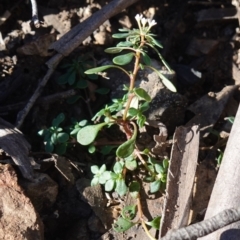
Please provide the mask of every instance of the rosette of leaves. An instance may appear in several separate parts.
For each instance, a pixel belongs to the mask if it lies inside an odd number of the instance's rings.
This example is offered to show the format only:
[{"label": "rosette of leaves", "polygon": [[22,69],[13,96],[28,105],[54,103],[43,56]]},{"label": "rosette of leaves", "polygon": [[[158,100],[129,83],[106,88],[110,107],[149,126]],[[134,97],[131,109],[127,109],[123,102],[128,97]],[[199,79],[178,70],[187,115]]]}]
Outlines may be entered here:
[{"label": "rosette of leaves", "polygon": [[42,136],[44,139],[45,151],[50,153],[53,152],[57,153],[57,154],[61,155],[65,153],[67,148],[69,138],[69,134],[63,131],[63,128],[60,127],[60,124],[64,121],[65,117],[66,116],[62,113],[60,113],[57,117],[53,119],[51,127],[47,129],[43,129],[38,132],[38,135]]},{"label": "rosette of leaves", "polygon": [[124,164],[123,162],[116,162],[113,168],[113,171],[106,171],[106,164],[102,165],[100,169],[95,165],[91,167],[91,170],[94,175],[91,185],[102,184],[105,186],[105,191],[110,191],[114,190],[121,196],[125,195],[127,191],[128,188],[127,188],[123,174]]},{"label": "rosette of leaves", "polygon": [[167,180],[167,175],[169,162],[168,159],[164,159],[161,163],[153,163],[152,165],[152,169],[153,169],[155,173],[154,180],[151,181],[150,186],[150,191],[151,193],[155,193],[159,191],[164,185],[164,188]]},{"label": "rosette of leaves", "polygon": [[[80,56],[72,61],[71,63],[68,63],[61,66],[61,68],[65,70],[66,72],[58,78],[57,82],[61,85],[67,84],[76,89],[87,89],[88,87],[88,81],[95,80],[99,78],[96,74],[92,74],[86,75],[84,72],[88,69],[94,66],[94,64],[93,60],[91,60],[89,55],[87,54],[83,56]],[[110,90],[106,88],[99,88],[94,91],[100,94],[107,94]],[[79,99],[82,97],[78,95],[68,98],[68,103],[74,103]]]}]

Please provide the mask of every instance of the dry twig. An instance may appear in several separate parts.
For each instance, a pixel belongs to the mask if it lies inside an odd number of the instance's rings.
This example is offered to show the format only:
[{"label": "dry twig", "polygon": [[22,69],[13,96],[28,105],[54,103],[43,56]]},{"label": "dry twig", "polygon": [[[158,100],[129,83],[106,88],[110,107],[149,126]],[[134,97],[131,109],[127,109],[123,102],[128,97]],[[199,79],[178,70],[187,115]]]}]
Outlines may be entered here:
[{"label": "dry twig", "polygon": [[233,209],[228,209],[221,212],[215,216],[211,218],[195,224],[176,230],[170,230],[165,236],[160,239],[163,240],[194,240],[199,237],[205,236],[223,227],[240,220],[240,208],[235,209],[231,208]]}]

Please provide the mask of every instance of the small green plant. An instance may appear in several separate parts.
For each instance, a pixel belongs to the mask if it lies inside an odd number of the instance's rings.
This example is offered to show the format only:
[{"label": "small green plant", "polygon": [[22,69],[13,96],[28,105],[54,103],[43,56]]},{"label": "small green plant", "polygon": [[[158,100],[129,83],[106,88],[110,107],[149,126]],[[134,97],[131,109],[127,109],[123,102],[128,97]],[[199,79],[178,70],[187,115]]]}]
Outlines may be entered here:
[{"label": "small green plant", "polygon": [[[71,140],[71,139],[75,139],[76,142],[76,137],[81,128],[88,124],[87,120],[83,120],[79,122],[75,120],[73,120],[71,126],[67,127],[63,129],[63,128],[59,126],[64,122],[65,118],[65,114],[61,113],[52,121],[52,125],[50,128],[39,130],[38,135],[42,136],[44,139],[45,151],[50,153],[54,152],[60,155],[61,155],[65,154],[68,146]],[[93,152],[94,151],[90,150],[96,147],[90,145],[89,148],[89,152]]]},{"label": "small green plant", "polygon": [[70,63],[62,65],[61,68],[62,68],[67,70],[65,74],[61,75],[58,79],[58,83],[62,85],[64,84],[68,84],[73,87],[76,88],[82,89],[87,88],[87,81],[90,80],[95,80],[99,77],[95,74],[91,74],[87,75],[84,72],[88,69],[94,66],[94,64],[92,60],[91,62],[89,55],[83,55],[85,56],[81,56],[74,60]]},{"label": "small green plant", "polygon": [[55,152],[60,155],[64,154],[66,151],[67,146],[69,138],[69,134],[63,131],[63,128],[60,127],[60,124],[64,121],[65,117],[66,116],[62,113],[61,113],[52,121],[52,125],[51,127],[47,129],[43,129],[38,132],[38,134],[44,138],[45,150],[47,152],[52,153],[50,152]]},{"label": "small green plant", "polygon": [[[100,184],[104,185],[106,191],[116,191],[121,197],[128,192],[136,199],[136,206],[129,206],[124,208],[121,215],[113,226],[116,231],[120,232],[125,231],[136,224],[141,224],[150,238],[154,239],[149,233],[146,225],[158,228],[159,226],[160,216],[149,222],[144,220],[140,199],[141,180],[137,181],[127,181],[125,176],[129,175],[136,176],[140,170],[145,175],[144,180],[150,183],[150,192],[154,193],[160,190],[165,185],[168,167],[168,160],[158,161],[152,157],[150,150],[146,149],[142,152],[137,148],[136,143],[139,128],[143,127],[146,121],[146,117],[144,113],[148,108],[151,101],[151,97],[144,89],[135,87],[135,82],[139,70],[149,68],[156,72],[166,87],[175,92],[176,90],[173,84],[158,70],[151,66],[151,58],[147,55],[148,48],[152,48],[157,54],[168,71],[172,71],[161,55],[158,49],[163,47],[158,40],[154,39],[155,35],[150,32],[151,28],[157,23],[153,20],[145,19],[142,15],[137,14],[135,18],[138,24],[138,29],[128,30],[130,29],[119,29],[120,33],[113,34],[114,38],[126,40],[120,42],[114,47],[106,49],[105,52],[112,54],[121,54],[113,58],[113,64],[93,68],[85,71],[85,74],[97,74],[111,68],[115,68],[124,72],[129,78],[129,86],[124,86],[125,93],[123,97],[119,99],[113,99],[112,104],[106,106],[91,119],[96,122],[103,120],[102,122],[87,126],[80,129],[77,134],[77,141],[83,145],[89,145],[93,144],[100,130],[106,127],[110,127],[114,124],[118,125],[125,134],[126,139],[116,150],[117,159],[112,171],[108,171],[105,164],[100,167],[96,166],[92,166],[91,170],[94,175],[91,185]],[[132,71],[127,71],[122,67],[134,61],[134,66]],[[138,220],[135,222],[131,221],[138,212]]]},{"label": "small green plant", "polygon": [[94,62],[90,54],[85,54],[85,55],[77,57],[77,58],[71,61],[71,63],[64,64],[60,67],[66,71],[66,73],[60,76],[57,81],[60,85],[68,85],[75,89],[79,89],[79,94],[76,95],[69,98],[68,97],[67,103],[72,104],[76,102],[80,99],[82,99],[87,105],[90,114],[92,117],[92,112],[89,103],[91,99],[90,95],[92,95],[96,93],[101,94],[103,95],[108,93],[110,89],[104,88],[98,88],[92,93],[90,82],[98,79],[98,75],[96,74],[85,74],[86,70],[93,67],[94,66]]}]

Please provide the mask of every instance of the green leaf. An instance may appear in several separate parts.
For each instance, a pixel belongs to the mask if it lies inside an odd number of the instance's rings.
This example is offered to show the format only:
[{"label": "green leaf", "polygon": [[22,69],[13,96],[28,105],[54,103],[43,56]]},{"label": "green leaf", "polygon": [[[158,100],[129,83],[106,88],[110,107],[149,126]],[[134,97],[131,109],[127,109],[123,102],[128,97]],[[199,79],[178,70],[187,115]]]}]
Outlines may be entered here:
[{"label": "green leaf", "polygon": [[125,38],[129,36],[129,33],[115,33],[117,34],[113,34],[112,37],[115,38],[119,38],[117,39],[121,38]]},{"label": "green leaf", "polygon": [[98,133],[104,126],[108,124],[109,123],[102,123],[95,125],[91,125],[81,128],[77,135],[77,141],[82,145],[88,145],[94,141]]},{"label": "green leaf", "polygon": [[89,68],[86,72],[85,70],[85,74],[93,74],[98,73],[110,68],[114,68],[116,66],[112,65],[106,65],[104,66],[98,67],[90,69]]},{"label": "green leaf", "polygon": [[94,145],[90,145],[88,148],[88,152],[92,154],[93,153],[97,150],[96,149]]},{"label": "green leaf", "polygon": [[74,70],[68,77],[68,83],[69,85],[73,85],[76,79],[76,73]]},{"label": "green leaf", "polygon": [[162,44],[157,40],[154,38],[152,38],[152,42],[157,46],[160,48],[163,48]]},{"label": "green leaf", "polygon": [[80,99],[80,96],[74,95],[76,96],[72,96],[67,99],[67,103],[70,104],[72,104],[76,102]]},{"label": "green leaf", "polygon": [[71,71],[67,71],[66,73],[62,75],[57,79],[57,83],[61,85],[66,84],[68,81],[69,76],[73,73],[75,73],[72,69]]},{"label": "green leaf", "polygon": [[134,171],[137,167],[137,161],[135,160],[131,161],[126,161],[125,164],[126,168],[130,170],[130,171]]},{"label": "green leaf", "polygon": [[125,195],[127,191],[127,187],[125,183],[125,180],[123,179],[118,179],[117,178],[116,183],[115,191],[121,196]]},{"label": "green leaf", "polygon": [[91,182],[91,186],[95,186],[95,185],[99,184],[99,178],[98,177],[94,177]]},{"label": "green leaf", "polygon": [[223,151],[222,153],[221,149],[218,149],[219,154],[217,158],[216,159],[218,167],[219,166],[221,165],[223,157]]},{"label": "green leaf", "polygon": [[143,102],[145,103],[141,104],[139,110],[142,112],[144,112],[149,109],[149,103],[147,102]]},{"label": "green leaf", "polygon": [[160,225],[161,217],[159,216],[157,217],[155,217],[152,221],[148,222],[145,222],[146,224],[158,230],[160,229]]},{"label": "green leaf", "polygon": [[51,141],[53,144],[57,144],[57,133],[53,133],[51,136]]},{"label": "green leaf", "polygon": [[88,84],[87,85],[87,81],[88,80],[82,79],[78,81],[76,87],[80,89],[84,89],[87,88]]},{"label": "green leaf", "polygon": [[133,46],[133,43],[129,41],[125,41],[123,42],[119,42],[117,45],[117,47],[129,47]]},{"label": "green leaf", "polygon": [[141,186],[140,186],[139,182],[135,181],[132,181],[129,187],[129,191],[132,197],[136,199],[139,195],[140,190]]},{"label": "green leaf", "polygon": [[164,169],[167,170],[169,165],[169,160],[168,159],[164,159],[162,164],[163,164]]},{"label": "green leaf", "polygon": [[161,180],[161,182],[166,183],[167,179],[167,174],[163,174]]},{"label": "green leaf", "polygon": [[151,97],[149,95],[144,89],[140,88],[136,88],[135,90],[134,88],[134,93],[141,99],[146,100],[144,101],[150,102],[151,101]]},{"label": "green leaf", "polygon": [[123,167],[121,163],[120,162],[116,162],[114,165],[113,170],[116,174],[118,174],[122,173]]},{"label": "green leaf", "polygon": [[129,53],[121,55],[120,55],[114,58],[113,57],[113,62],[118,65],[125,65],[129,63],[130,63],[133,58],[135,54],[133,53]]},{"label": "green leaf", "polygon": [[133,224],[132,222],[125,219],[121,217],[119,217],[117,221],[113,224],[113,229],[117,232],[124,232],[129,229],[133,226],[134,226],[134,222]]},{"label": "green leaf", "polygon": [[155,164],[155,168],[157,173],[164,173],[164,170],[163,166],[162,166],[159,164]]},{"label": "green leaf", "polygon": [[118,29],[119,32],[129,32],[130,30],[126,28],[121,28],[123,29]]},{"label": "green leaf", "polygon": [[159,190],[161,186],[161,182],[162,181],[158,180],[156,181],[155,181],[151,183],[150,184],[150,192],[152,193],[156,193],[158,190],[159,192]]},{"label": "green leaf", "polygon": [[111,175],[109,171],[106,171],[102,173],[99,177],[99,183],[101,184],[105,184],[107,180],[108,181],[111,177]]},{"label": "green leaf", "polygon": [[142,52],[143,58],[144,63],[147,65],[151,65],[151,58],[144,52]]},{"label": "green leaf", "polygon": [[141,129],[143,127],[146,121],[146,116],[145,116],[141,114],[138,118],[137,121],[137,123]]},{"label": "green leaf", "polygon": [[104,50],[106,53],[115,54],[123,51],[125,49],[121,47],[111,47],[109,48],[108,48]]},{"label": "green leaf", "polygon": [[160,47],[158,48],[163,48],[163,47],[159,41],[152,37],[148,35],[146,37],[148,41],[155,45],[156,46]]},{"label": "green leaf", "polygon": [[105,186],[105,191],[112,191],[114,187],[115,183],[116,182],[112,179],[110,179],[106,181]]},{"label": "green leaf", "polygon": [[101,174],[106,171],[106,165],[104,164],[100,167],[99,172],[99,174]]},{"label": "green leaf", "polygon": [[54,151],[59,155],[61,155],[65,154],[67,148],[67,144],[65,143],[61,143],[63,144],[57,144],[54,149]]},{"label": "green leaf", "polygon": [[132,220],[136,215],[136,205],[130,205],[128,206],[127,206],[123,208],[121,214],[124,219],[128,220]]},{"label": "green leaf", "polygon": [[45,131],[43,138],[44,136],[44,141],[47,141],[51,139],[51,137],[52,133],[48,130],[46,130],[46,133]]},{"label": "green leaf", "polygon": [[133,117],[134,117],[135,115],[136,117],[139,112],[139,110],[135,108],[129,108],[128,113],[129,115]]},{"label": "green leaf", "polygon": [[116,148],[116,146],[106,145],[102,147],[100,152],[102,153],[100,154],[107,155],[112,151],[112,149]]},{"label": "green leaf", "polygon": [[115,172],[110,172],[111,178],[111,179],[116,180],[118,179],[119,175],[114,173]]},{"label": "green leaf", "polygon": [[63,129],[59,127],[56,129],[56,133],[57,131],[58,133],[62,131],[63,131]]},{"label": "green leaf", "polygon": [[127,161],[132,161],[136,159],[134,155],[133,154],[125,158],[124,159],[125,163]]},{"label": "green leaf", "polygon": [[57,136],[57,140],[59,143],[63,143],[68,141],[69,137],[70,136],[66,133],[58,133]]},{"label": "green leaf", "polygon": [[224,118],[224,120],[228,120],[229,122],[233,124],[235,119],[235,117],[232,116]]},{"label": "green leaf", "polygon": [[92,80],[97,80],[98,79],[98,75],[96,74],[88,74],[88,78]]},{"label": "green leaf", "polygon": [[99,171],[99,167],[97,165],[93,165],[92,167],[91,165],[91,171],[93,174],[97,174]]},{"label": "green leaf", "polygon": [[148,165],[148,167],[150,170],[150,171],[154,172],[154,166],[152,165]]},{"label": "green leaf", "polygon": [[79,127],[80,128],[76,128],[71,131],[70,134],[72,136],[77,134],[81,128]]},{"label": "green leaf", "polygon": [[49,153],[53,152],[54,147],[53,143],[49,140],[48,142],[47,140],[45,147],[45,151]]},{"label": "green leaf", "polygon": [[154,177],[152,176],[146,176],[145,178],[144,176],[144,181],[149,183],[153,181],[154,181]]},{"label": "green leaf", "polygon": [[38,135],[43,137],[44,136],[49,132],[48,129],[43,129],[39,131],[38,130]]},{"label": "green leaf", "polygon": [[105,94],[109,93],[110,89],[108,88],[97,88],[99,89],[95,90],[95,92],[101,94],[101,95],[105,95]]},{"label": "green leaf", "polygon": [[173,92],[177,92],[176,88],[175,87],[172,82],[165,77],[161,72],[156,70],[157,73],[161,79],[163,84],[171,91]]},{"label": "green leaf", "polygon": [[[148,156],[148,162],[151,164],[156,164],[156,159],[150,156]],[[153,170],[154,172],[154,169]]]},{"label": "green leaf", "polygon": [[86,125],[88,121],[84,119],[84,120],[81,121],[77,124],[82,127]]},{"label": "green leaf", "polygon": [[136,130],[134,125],[134,133],[131,139],[128,140],[119,146],[116,152],[116,155],[121,158],[126,158],[132,154],[134,150],[135,146],[135,144],[137,133],[137,128]]},{"label": "green leaf", "polygon": [[52,124],[53,126],[58,127],[60,123],[64,121],[65,117],[66,116],[62,113],[60,113],[54,120],[53,118]]}]

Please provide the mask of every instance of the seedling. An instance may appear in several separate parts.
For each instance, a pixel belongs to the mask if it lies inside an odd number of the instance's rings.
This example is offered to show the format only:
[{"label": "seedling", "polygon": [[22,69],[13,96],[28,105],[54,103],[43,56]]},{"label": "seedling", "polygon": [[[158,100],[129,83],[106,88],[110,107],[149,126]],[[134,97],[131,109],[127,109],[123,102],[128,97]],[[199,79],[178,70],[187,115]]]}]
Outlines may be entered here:
[{"label": "seedling", "polygon": [[64,121],[65,117],[66,116],[62,113],[61,113],[52,121],[52,125],[50,128],[41,130],[37,133],[44,138],[45,151],[50,153],[53,152],[54,152],[60,155],[64,154],[66,151],[66,150],[68,143],[69,138],[69,134],[63,131],[63,128],[59,127],[60,124]]},{"label": "seedling", "polygon": [[[102,122],[84,127],[77,133],[77,140],[80,144],[85,145],[93,144],[99,132],[105,127],[110,127],[114,124],[118,125],[125,134],[126,139],[121,145],[117,147],[116,153],[117,159],[112,171],[108,171],[105,164],[100,167],[96,166],[92,166],[91,170],[94,175],[91,185],[100,184],[104,185],[106,191],[115,191],[121,196],[125,195],[128,191],[136,200],[136,206],[129,206],[125,208],[113,227],[116,231],[120,232],[125,231],[134,225],[141,223],[149,238],[154,239],[149,233],[146,224],[153,227],[158,228],[160,219],[159,216],[150,222],[144,220],[140,199],[141,181],[126,182],[126,174],[137,175],[140,169],[145,175],[144,180],[150,182],[150,192],[154,193],[160,190],[166,182],[167,171],[168,167],[168,160],[166,159],[160,162],[153,158],[150,150],[146,149],[142,152],[137,148],[136,143],[139,128],[143,127],[146,121],[146,117],[144,113],[148,108],[151,101],[151,96],[142,88],[135,87],[135,82],[139,70],[149,68],[156,72],[166,87],[172,91],[176,91],[175,86],[158,70],[151,66],[151,59],[147,53],[148,48],[152,48],[156,52],[166,69],[170,72],[173,72],[161,55],[158,49],[163,47],[158,40],[154,39],[155,35],[150,32],[151,28],[157,23],[153,20],[147,19],[141,15],[137,14],[135,18],[138,24],[138,29],[128,30],[130,29],[119,29],[120,33],[112,34],[115,39],[126,39],[118,43],[115,47],[108,48],[104,51],[111,54],[121,54],[113,58],[113,64],[98,67],[87,70],[84,74],[97,74],[111,68],[115,68],[124,72],[129,77],[129,86],[124,86],[124,91],[126,92],[122,98],[113,100],[112,104],[106,106],[91,119],[96,122],[103,120]],[[132,62],[134,60],[134,66],[132,71],[125,70],[124,66]],[[138,215],[138,220],[134,222],[132,220],[137,211]]]},{"label": "seedling", "polygon": [[[79,122],[75,121],[73,121],[71,126],[70,126],[64,130],[60,125],[64,122],[65,118],[65,114],[61,113],[52,121],[52,125],[50,128],[39,130],[38,135],[42,136],[44,139],[45,151],[50,153],[54,152],[60,155],[61,155],[65,154],[70,141],[70,138],[75,139],[80,129],[87,125],[87,120],[83,120]],[[93,152],[93,147],[95,150],[95,147],[90,145],[89,148],[89,152]]]},{"label": "seedling", "polygon": [[66,71],[66,73],[62,75],[58,78],[58,83],[61,85],[66,85],[66,84],[74,88],[79,90],[79,94],[68,98],[67,102],[70,104],[76,103],[79,99],[81,99],[87,104],[88,110],[92,118],[92,113],[91,108],[89,102],[92,100],[90,96],[96,93],[101,94],[103,95],[108,93],[110,89],[104,88],[97,88],[93,93],[91,87],[89,87],[91,81],[94,81],[98,79],[98,75],[96,74],[85,74],[85,71],[90,68],[94,66],[94,62],[90,55],[88,54],[83,55],[85,56],[81,56],[71,61],[73,62],[65,64],[60,67]]}]

